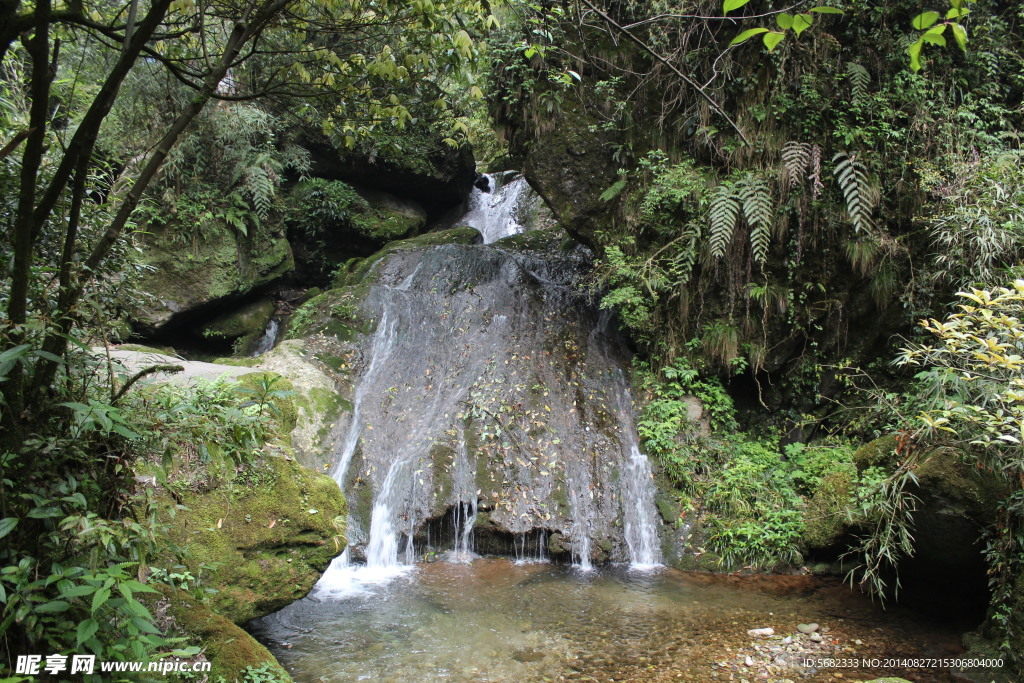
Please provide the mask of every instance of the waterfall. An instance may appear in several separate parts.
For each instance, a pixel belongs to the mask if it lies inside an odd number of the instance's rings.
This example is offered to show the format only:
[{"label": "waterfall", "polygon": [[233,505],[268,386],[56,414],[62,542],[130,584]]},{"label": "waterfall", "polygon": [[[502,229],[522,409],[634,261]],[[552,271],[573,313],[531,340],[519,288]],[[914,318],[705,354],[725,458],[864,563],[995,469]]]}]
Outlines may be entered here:
[{"label": "waterfall", "polygon": [[630,455],[621,473],[623,484],[623,496],[624,536],[629,549],[631,567],[638,569],[646,569],[660,566],[660,545],[655,526],[656,514],[653,503],[654,491],[650,466],[646,456],[642,454],[635,442],[630,445]]},{"label": "waterfall", "polygon": [[519,173],[505,172],[497,174],[486,174],[481,176],[487,180],[486,191],[475,185],[468,200],[468,210],[458,223],[476,228],[481,234],[486,245],[501,239],[524,231],[523,215],[536,199],[525,179]]},{"label": "waterfall", "polygon": [[624,537],[628,547],[631,567],[640,571],[661,566],[660,544],[656,528],[658,517],[654,503],[655,491],[650,464],[646,456],[640,451],[634,422],[632,416],[632,399],[624,373],[617,373],[618,401],[620,426],[623,436],[623,446],[626,456],[620,471],[622,513],[624,525]]},{"label": "waterfall", "polygon": [[276,343],[279,330],[279,324],[278,320],[272,318],[267,324],[264,332],[257,342],[255,349],[252,356],[257,357],[273,349]]},{"label": "waterfall", "polygon": [[370,363],[361,381],[357,385],[353,396],[351,420],[340,450],[339,456],[331,475],[344,491],[348,468],[359,441],[362,427],[362,408],[367,390],[373,384],[372,380],[384,365],[394,345],[395,337],[395,324],[389,317],[388,308],[385,308],[377,327],[370,349]]},{"label": "waterfall", "polygon": [[[655,566],[660,559],[650,466],[637,445],[625,372],[629,361],[623,344],[584,286],[589,269],[589,256],[581,250],[520,251],[483,245],[443,244],[394,251],[375,264],[358,288],[360,314],[377,325],[362,341],[361,369],[355,377],[350,418],[338,436],[333,476],[349,497],[351,538],[369,538],[334,561],[317,589],[341,595],[408,570],[421,552],[442,544],[450,561],[470,561],[479,547],[499,548],[525,562],[565,558],[588,571],[599,561],[628,561],[635,567]],[[527,189],[520,179],[494,178],[497,203],[473,208],[491,239],[516,228],[513,208]]]},{"label": "waterfall", "polygon": [[398,551],[399,539],[394,524],[394,516],[399,503],[397,499],[399,475],[408,461],[399,460],[393,463],[374,504],[370,533],[370,539],[366,554],[368,568],[389,569],[399,566]]},{"label": "waterfall", "polygon": [[475,467],[469,456],[464,429],[460,429],[455,465],[454,484],[454,492],[455,506],[453,510],[454,533],[455,541],[453,550],[449,557],[452,561],[467,562],[474,558],[472,533],[478,510],[478,497],[474,479]]}]

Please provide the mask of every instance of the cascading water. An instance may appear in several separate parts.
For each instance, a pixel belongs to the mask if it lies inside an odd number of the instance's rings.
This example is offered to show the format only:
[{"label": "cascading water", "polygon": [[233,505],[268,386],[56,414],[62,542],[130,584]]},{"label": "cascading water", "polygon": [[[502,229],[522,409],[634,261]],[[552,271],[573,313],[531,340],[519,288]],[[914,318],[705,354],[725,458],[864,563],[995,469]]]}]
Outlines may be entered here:
[{"label": "cascading water", "polygon": [[459,220],[459,224],[476,228],[481,234],[486,245],[501,239],[524,231],[525,216],[539,199],[532,191],[524,178],[517,173],[507,171],[503,173],[487,174],[482,176],[486,181],[485,189],[475,185],[470,195],[466,214]]},{"label": "cascading water", "polygon": [[456,502],[453,514],[455,543],[453,551],[448,555],[452,561],[467,562],[474,558],[472,533],[478,510],[478,496],[475,484],[475,469],[469,455],[464,432],[460,430],[453,478]]},{"label": "cascading water", "polygon": [[264,333],[259,339],[252,355],[254,357],[259,356],[273,349],[277,341],[279,330],[279,321],[275,319],[271,319],[266,325]]},{"label": "cascading water", "polygon": [[639,447],[636,430],[632,415],[632,400],[625,374],[620,372],[617,376],[617,402],[623,438],[622,443],[626,455],[620,471],[622,512],[625,541],[628,547],[631,567],[641,570],[650,569],[661,566],[660,542],[656,529],[657,511],[654,503],[655,491],[650,463]]},{"label": "cascading water", "polygon": [[[346,593],[355,583],[393,576],[415,561],[415,550],[442,541],[452,560],[469,561],[481,541],[486,552],[511,534],[504,551],[531,562],[550,556],[571,558],[581,569],[590,570],[595,560],[627,561],[638,567],[657,565],[659,554],[649,465],[637,447],[624,375],[627,359],[621,344],[580,284],[587,273],[587,254],[557,250],[561,237],[553,233],[541,255],[479,245],[448,244],[395,251],[374,266],[361,288],[361,315],[377,322],[363,352],[363,370],[356,379],[349,422],[338,435],[334,476],[349,498],[351,538],[368,535],[365,565],[350,566],[351,549],[337,559],[319,583],[324,591]],[[485,222],[491,241],[508,232],[513,208],[526,190],[514,189],[517,180],[496,187],[508,206],[489,206],[501,218]],[[424,521],[450,519],[449,527],[423,527]],[[478,204],[467,216],[484,214]]]}]

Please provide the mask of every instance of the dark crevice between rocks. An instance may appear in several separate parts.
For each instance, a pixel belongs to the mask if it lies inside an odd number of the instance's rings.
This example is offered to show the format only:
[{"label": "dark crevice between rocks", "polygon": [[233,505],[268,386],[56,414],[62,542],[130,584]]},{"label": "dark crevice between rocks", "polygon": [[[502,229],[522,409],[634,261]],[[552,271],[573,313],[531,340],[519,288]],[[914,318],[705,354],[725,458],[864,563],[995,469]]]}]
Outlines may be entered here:
[{"label": "dark crevice between rocks", "polygon": [[[952,540],[933,547],[932,542],[954,531],[933,528],[915,533],[917,551],[914,557],[901,559],[897,569],[884,570],[883,577],[889,587],[899,586],[898,591],[890,593],[886,598],[884,605],[895,605],[927,620],[965,632],[975,630],[984,622],[990,599],[986,565],[979,545],[971,543],[964,547],[954,548]],[[848,532],[826,548],[816,549],[805,558],[805,566],[846,578],[849,585],[848,572],[855,568],[856,558],[845,554],[858,543],[856,533]],[[852,584],[851,589],[867,592],[867,586]]]},{"label": "dark crevice between rocks", "polygon": [[[302,291],[291,286],[287,277],[282,277],[244,293],[225,297],[200,304],[175,314],[157,328],[135,324],[130,342],[158,348],[170,347],[183,357],[196,360],[206,360],[235,354],[250,355],[255,348],[255,344],[270,318],[280,318],[281,312],[290,308],[291,300],[302,296]],[[240,327],[233,330],[226,326],[223,333],[214,332],[217,324],[252,309],[262,303],[267,315],[255,314],[259,319],[246,332]]]}]

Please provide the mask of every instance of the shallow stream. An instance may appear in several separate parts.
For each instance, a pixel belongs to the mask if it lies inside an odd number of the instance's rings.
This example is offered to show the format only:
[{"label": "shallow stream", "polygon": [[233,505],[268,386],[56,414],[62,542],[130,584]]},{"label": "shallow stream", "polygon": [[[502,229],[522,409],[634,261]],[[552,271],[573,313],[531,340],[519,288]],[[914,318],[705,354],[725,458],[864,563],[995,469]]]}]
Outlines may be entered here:
[{"label": "shallow stream", "polygon": [[[418,564],[396,580],[339,598],[321,590],[249,626],[299,683],[330,681],[519,681],[596,680],[600,681],[833,680],[864,680],[899,674],[917,682],[954,680],[938,668],[807,668],[788,664],[809,658],[955,657],[961,652],[958,625],[929,623],[901,610],[882,610],[837,581],[804,576],[737,576],[690,573],[667,569],[637,572],[614,566],[586,573],[567,565],[543,563],[517,564],[505,559],[478,559],[470,564],[441,562]],[[798,623],[819,623],[820,644],[797,632]],[[747,630],[772,626],[776,637],[751,638]]]}]

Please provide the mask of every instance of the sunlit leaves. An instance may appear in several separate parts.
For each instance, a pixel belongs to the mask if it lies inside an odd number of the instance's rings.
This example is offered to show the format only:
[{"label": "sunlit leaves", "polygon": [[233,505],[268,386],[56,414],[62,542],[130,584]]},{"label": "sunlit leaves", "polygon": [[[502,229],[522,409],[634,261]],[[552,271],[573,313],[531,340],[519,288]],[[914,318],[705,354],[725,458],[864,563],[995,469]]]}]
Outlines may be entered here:
[{"label": "sunlit leaves", "polygon": [[915,16],[910,23],[914,29],[924,32],[907,48],[910,61],[910,69],[916,73],[922,69],[921,58],[923,48],[926,43],[946,47],[947,40],[944,34],[948,26],[960,50],[966,51],[967,45],[967,31],[959,21],[970,12],[963,4],[974,0],[950,0],[951,7],[945,14],[945,19],[941,24],[942,13],[935,11],[925,11]]},{"label": "sunlit leaves", "polygon": [[917,15],[912,21],[913,27],[919,30],[924,30],[934,25],[941,15],[937,12],[929,11]]},{"label": "sunlit leaves", "polygon": [[729,12],[742,7],[747,4],[751,0],[725,0],[723,4],[723,14],[728,14]]},{"label": "sunlit leaves", "polygon": [[[759,27],[742,30],[729,44],[731,46],[738,45],[757,35],[763,34],[762,41],[769,52],[773,52],[778,45],[782,42],[790,30],[798,37],[813,25],[814,19],[812,12],[823,14],[844,14],[841,10],[826,6],[815,6],[804,13],[794,14],[783,12],[776,14],[775,21],[780,31],[774,31],[764,27]],[[725,2],[725,12],[729,12],[730,2]],[[732,8],[739,7],[746,3],[742,3]]]},{"label": "sunlit leaves", "polygon": [[793,19],[793,29],[798,36],[811,26],[813,22],[813,16],[809,14],[796,14]]},{"label": "sunlit leaves", "polygon": [[745,30],[735,37],[730,43],[730,45],[737,45],[742,43],[754,36],[759,34],[768,32],[768,29],[760,27]]},{"label": "sunlit leaves", "polygon": [[1011,287],[972,290],[958,293],[963,301],[958,310],[942,321],[934,319],[922,321],[921,326],[935,336],[939,343],[935,345],[912,345],[903,349],[896,363],[928,368],[919,378],[932,385],[929,392],[939,397],[934,406],[918,416],[923,427],[931,433],[942,432],[961,442],[994,448],[996,453],[989,462],[992,469],[1016,476],[1024,471],[1024,462],[1017,447],[1024,436],[1024,329],[1024,280],[1016,280]]},{"label": "sunlit leaves", "polygon": [[763,41],[769,52],[774,51],[775,47],[782,41],[785,36],[785,33],[775,32],[769,32],[763,36]]}]

